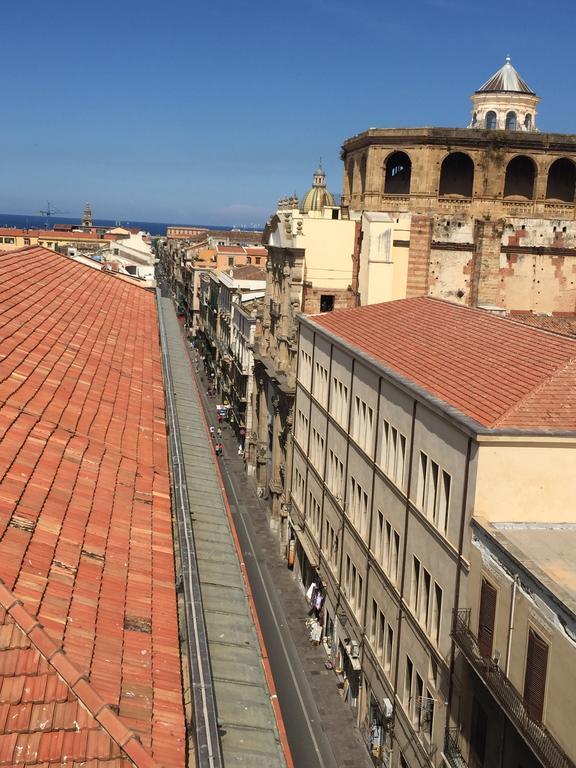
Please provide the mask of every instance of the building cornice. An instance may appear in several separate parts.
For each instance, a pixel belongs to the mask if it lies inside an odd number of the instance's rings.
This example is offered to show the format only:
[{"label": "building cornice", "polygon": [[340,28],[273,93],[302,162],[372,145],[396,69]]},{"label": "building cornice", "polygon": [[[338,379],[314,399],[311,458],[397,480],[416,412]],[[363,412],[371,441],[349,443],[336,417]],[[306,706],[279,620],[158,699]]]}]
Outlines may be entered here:
[{"label": "building cornice", "polygon": [[576,154],[576,134],[567,134],[478,129],[458,128],[423,127],[421,128],[373,128],[352,137],[344,141],[341,151],[343,160],[350,153],[371,146],[434,146],[455,148],[502,149],[542,152],[555,152],[565,154]]}]

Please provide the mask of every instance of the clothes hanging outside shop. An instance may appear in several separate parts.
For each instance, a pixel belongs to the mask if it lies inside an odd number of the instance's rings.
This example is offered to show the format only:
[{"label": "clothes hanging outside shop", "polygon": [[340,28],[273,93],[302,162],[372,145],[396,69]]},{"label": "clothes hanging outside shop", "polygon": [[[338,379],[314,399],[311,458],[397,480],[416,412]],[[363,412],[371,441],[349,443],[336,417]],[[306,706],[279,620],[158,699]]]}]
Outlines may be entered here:
[{"label": "clothes hanging outside shop", "polygon": [[309,637],[310,641],[316,645],[320,644],[322,637],[322,626],[320,622],[313,618],[309,618],[305,621],[309,631]]},{"label": "clothes hanging outside shop", "polygon": [[311,606],[307,616],[313,616],[317,621],[320,620],[321,611],[325,600],[324,590],[320,584],[316,582],[312,582],[306,593],[306,597]]}]

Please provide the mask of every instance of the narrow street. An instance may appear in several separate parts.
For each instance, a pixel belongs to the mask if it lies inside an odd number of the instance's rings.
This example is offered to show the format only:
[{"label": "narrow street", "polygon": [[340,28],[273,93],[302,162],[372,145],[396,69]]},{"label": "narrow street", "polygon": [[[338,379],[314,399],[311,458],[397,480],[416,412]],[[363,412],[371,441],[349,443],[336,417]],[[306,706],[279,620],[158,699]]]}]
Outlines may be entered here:
[{"label": "narrow street", "polygon": [[[237,455],[237,443],[231,427],[224,423],[222,442],[224,447],[223,456],[217,459],[241,549],[270,663],[294,765],[298,768],[369,768],[372,762],[354,722],[353,714],[341,698],[334,673],[325,667],[326,656],[322,647],[315,647],[310,643],[305,622],[307,615],[306,603],[292,573],[278,553],[278,543],[271,531],[264,503],[257,498],[245,473],[243,459]],[[193,352],[187,344],[190,376],[196,380],[190,394],[200,397],[208,425],[217,423],[216,400],[207,398],[201,374],[194,371]],[[162,301],[163,313],[174,312],[172,302]],[[172,321],[168,326],[172,333],[175,325]]]}]

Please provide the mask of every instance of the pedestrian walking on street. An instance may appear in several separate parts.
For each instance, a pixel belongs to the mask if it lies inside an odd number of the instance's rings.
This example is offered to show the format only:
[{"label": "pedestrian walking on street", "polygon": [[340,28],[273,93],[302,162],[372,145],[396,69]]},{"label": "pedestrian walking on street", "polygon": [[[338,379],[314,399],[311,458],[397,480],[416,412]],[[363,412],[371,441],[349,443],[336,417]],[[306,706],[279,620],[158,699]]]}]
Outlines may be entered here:
[{"label": "pedestrian walking on street", "polygon": [[217,430],[217,435],[219,439],[222,437],[222,430],[219,426]]},{"label": "pedestrian walking on street", "polygon": [[210,425],[210,434],[212,439],[214,439],[215,433],[215,429],[214,425]]},{"label": "pedestrian walking on street", "polygon": [[219,458],[220,457],[223,455],[223,448],[222,443],[218,442],[216,446],[216,454]]}]

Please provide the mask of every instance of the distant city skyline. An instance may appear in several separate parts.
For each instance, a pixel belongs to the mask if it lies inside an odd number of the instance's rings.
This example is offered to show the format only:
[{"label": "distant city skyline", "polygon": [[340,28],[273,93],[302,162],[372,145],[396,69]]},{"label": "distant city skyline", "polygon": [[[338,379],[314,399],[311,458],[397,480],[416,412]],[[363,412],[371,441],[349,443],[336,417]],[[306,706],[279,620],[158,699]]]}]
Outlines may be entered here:
[{"label": "distant city skyline", "polygon": [[102,0],[97,9],[65,0],[54,7],[35,1],[3,8],[3,64],[3,139],[0,145],[0,212],[34,215],[49,202],[71,216],[79,216],[88,200],[97,218],[238,226],[264,223],[275,208],[278,198],[295,192],[301,197],[311,185],[313,172],[322,156],[329,190],[339,193],[342,183],[341,142],[371,127],[466,126],[470,115],[469,95],[503,64],[506,54],[533,90],[542,98],[538,119],[539,130],[576,134],[576,108],[571,35],[574,7],[568,0],[551,0],[544,14],[536,0],[473,3],[467,0],[417,0],[389,8],[376,0],[360,0],[352,6],[344,0],[317,0],[313,5],[297,0],[288,9],[255,0],[221,0],[210,5],[171,0],[150,10],[131,0],[120,3]]}]

